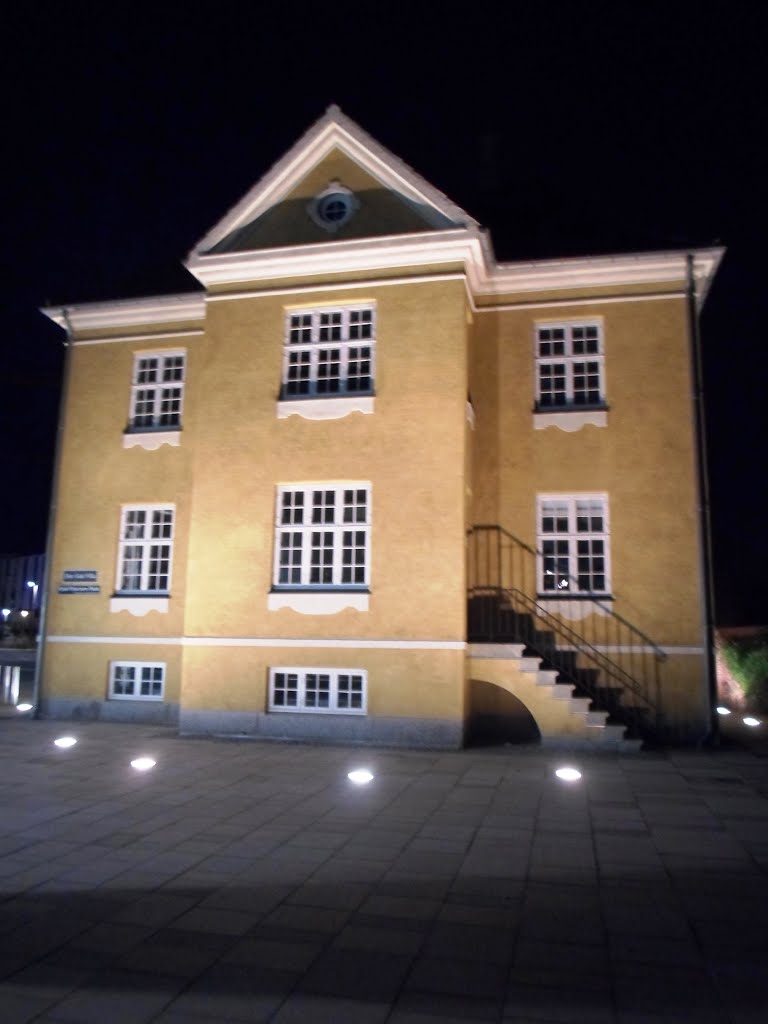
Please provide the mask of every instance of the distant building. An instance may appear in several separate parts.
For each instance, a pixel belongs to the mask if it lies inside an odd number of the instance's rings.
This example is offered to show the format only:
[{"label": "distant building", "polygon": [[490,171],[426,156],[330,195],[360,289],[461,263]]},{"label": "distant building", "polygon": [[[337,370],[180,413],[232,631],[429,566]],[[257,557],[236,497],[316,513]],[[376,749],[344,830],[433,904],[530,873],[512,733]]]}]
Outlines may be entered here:
[{"label": "distant building", "polygon": [[571,741],[616,746],[627,736],[701,736],[709,720],[689,344],[691,291],[700,307],[723,253],[715,248],[690,253],[679,251],[502,263],[477,222],[333,107],[196,246],[186,263],[203,292],[45,310],[72,338],[42,688],[44,714],[177,723],[184,732],[457,747],[476,729],[512,736],[523,722],[547,742]]},{"label": "distant building", "polygon": [[41,588],[43,584],[45,557],[42,553],[32,555],[8,555],[0,556],[0,608],[9,609],[11,613],[17,613],[23,610],[30,611],[39,611],[42,594]]}]

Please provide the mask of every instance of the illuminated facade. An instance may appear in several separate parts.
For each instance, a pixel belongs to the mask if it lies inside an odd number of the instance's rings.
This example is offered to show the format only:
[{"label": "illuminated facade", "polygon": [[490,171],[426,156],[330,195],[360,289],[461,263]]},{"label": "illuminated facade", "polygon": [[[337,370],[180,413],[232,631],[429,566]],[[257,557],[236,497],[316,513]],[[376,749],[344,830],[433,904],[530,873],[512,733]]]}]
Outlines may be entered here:
[{"label": "illuminated facade", "polygon": [[45,310],[72,339],[40,697],[44,715],[178,723],[179,731],[436,746],[459,746],[470,729],[513,730],[525,720],[546,740],[609,744],[661,728],[694,735],[706,729],[708,709],[689,355],[689,302],[692,285],[701,304],[721,251],[672,252],[506,264],[495,260],[489,237],[473,219],[332,107],[191,252],[187,264],[203,292]]}]

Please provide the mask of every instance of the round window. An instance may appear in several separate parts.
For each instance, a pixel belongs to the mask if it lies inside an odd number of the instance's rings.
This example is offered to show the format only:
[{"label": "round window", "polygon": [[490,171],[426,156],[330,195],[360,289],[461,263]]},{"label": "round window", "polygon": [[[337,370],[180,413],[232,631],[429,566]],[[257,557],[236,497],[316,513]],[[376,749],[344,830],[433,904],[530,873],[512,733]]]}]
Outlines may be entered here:
[{"label": "round window", "polygon": [[317,203],[317,214],[319,219],[327,225],[336,227],[340,226],[351,216],[352,208],[351,196],[338,192],[334,192],[321,197]]}]

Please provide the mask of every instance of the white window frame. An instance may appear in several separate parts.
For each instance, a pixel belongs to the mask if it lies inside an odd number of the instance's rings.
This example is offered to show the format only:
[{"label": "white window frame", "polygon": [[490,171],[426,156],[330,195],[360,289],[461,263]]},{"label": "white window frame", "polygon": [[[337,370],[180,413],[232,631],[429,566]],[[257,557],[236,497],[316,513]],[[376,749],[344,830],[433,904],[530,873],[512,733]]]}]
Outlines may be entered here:
[{"label": "white window frame", "polygon": [[[155,595],[167,597],[170,593],[172,574],[175,519],[175,505],[170,503],[156,504],[126,505],[121,508],[119,531],[115,594],[121,596],[150,596]],[[152,547],[167,546],[169,550],[167,558],[167,571],[162,573],[168,583],[165,587],[150,587],[150,569],[153,558]],[[138,573],[133,569],[133,575],[139,575],[139,587],[123,587],[128,560],[139,561]],[[144,533],[149,526],[149,536],[130,537],[131,528],[141,524],[130,524],[131,513],[144,513]],[[152,536],[153,528],[170,526],[169,536]],[[156,517],[161,514],[170,516],[170,523],[157,522]],[[141,548],[141,554],[128,554],[128,548]]]},{"label": "white window frame", "polygon": [[[280,401],[290,403],[310,400],[355,399],[371,398],[375,394],[376,307],[373,302],[305,309],[286,309],[285,316],[283,365]],[[362,347],[369,348],[369,387],[360,389],[350,388],[349,367],[351,350]],[[297,382],[289,380],[292,356],[303,356],[307,361],[306,388],[297,391]],[[321,378],[321,356],[332,350],[338,350],[338,378]],[[338,326],[338,337],[334,340],[323,340],[323,330],[334,330]],[[338,380],[338,390],[323,390],[323,380]],[[338,325],[324,324],[323,320],[329,317],[339,318]],[[364,332],[369,325],[371,332],[369,337],[353,337],[357,333]],[[354,322],[356,316],[365,318],[358,323]]]},{"label": "white window frame", "polygon": [[[165,698],[166,664],[161,662],[127,661],[110,661],[109,668],[108,698],[112,700],[147,701],[162,702]],[[145,681],[141,676],[145,673],[160,673],[160,695],[151,693],[145,694],[140,692]],[[134,673],[134,679],[131,681],[134,689],[133,693],[122,693],[116,692],[117,676],[118,672],[130,670]],[[146,683],[150,686],[157,681],[149,678]]]},{"label": "white window frame", "polygon": [[[368,591],[370,584],[372,504],[371,483],[362,481],[300,483],[278,485],[276,496],[273,591]],[[362,547],[364,560],[361,580],[342,580],[345,573],[345,551],[354,551],[349,568],[353,570],[359,564],[354,560]],[[359,492],[364,492],[364,518],[359,520]],[[351,538],[344,535],[364,533],[362,546],[357,537]],[[286,551],[298,552],[298,558],[285,558]],[[315,493],[322,494],[321,506],[315,502]],[[332,513],[327,518],[321,509],[332,508]],[[349,491],[354,497],[351,505],[346,499]],[[302,495],[302,504],[298,506],[296,500],[297,495]],[[330,580],[312,578],[330,575]],[[344,521],[348,508],[352,517]],[[322,518],[317,521],[316,508]]]},{"label": "white window frame", "polygon": [[[346,668],[310,667],[280,667],[270,667],[267,704],[269,712],[285,713],[336,714],[363,716],[367,714],[367,697],[368,683],[366,670]],[[343,707],[343,691],[340,692],[340,679],[346,678],[351,681],[353,676],[362,680],[362,695],[360,707]],[[323,676],[328,677],[328,707],[321,707],[312,703],[312,688],[308,686],[308,677],[316,677]],[[278,679],[281,675],[285,679],[294,676],[294,686],[296,697],[296,704],[275,703]]]},{"label": "white window frame", "polygon": [[[537,589],[539,597],[558,599],[582,599],[592,597],[609,597],[611,593],[611,571],[609,503],[607,494],[579,493],[575,494],[542,494],[537,496],[536,522],[537,540]],[[603,589],[582,589],[579,585],[579,576],[584,574],[585,564],[579,560],[589,558],[589,573],[594,576],[593,559],[602,559]],[[559,576],[556,563],[551,569],[544,568],[548,557],[566,559],[568,569],[550,590],[545,588],[549,578]],[[592,516],[584,516],[587,506],[599,511],[603,529],[593,529]],[[554,529],[545,529],[545,512],[553,512],[557,505],[565,515],[546,517],[555,520]],[[590,544],[602,541],[602,552],[579,552],[579,542]],[[563,552],[546,552],[550,542],[561,542],[564,546]],[[557,522],[557,518],[565,520],[565,528]]]},{"label": "white window frame", "polygon": [[[161,351],[140,351],[134,353],[134,363],[132,373],[128,433],[168,432],[181,430],[186,376],[186,351],[182,349]],[[163,403],[169,400],[168,391],[178,391],[178,410],[170,421],[163,423],[163,417],[169,415],[163,411]],[[140,376],[145,370],[142,366],[142,361],[152,359],[157,360],[157,380],[147,382],[140,382]],[[137,423],[137,407],[144,393],[149,393],[152,397],[143,399],[149,402],[149,410],[141,413],[143,417],[151,417],[151,423]],[[181,379],[162,379],[166,373],[178,369],[169,365],[172,360],[181,360]]]},{"label": "white window frame", "polygon": [[[534,327],[534,351],[536,370],[536,391],[535,412],[545,414],[556,414],[560,412],[582,412],[606,408],[606,397],[603,323],[601,319],[537,322]],[[598,378],[598,399],[590,402],[578,402],[575,389],[576,369],[583,363],[596,363]],[[560,403],[544,403],[542,388],[542,372],[544,367],[562,366],[563,370],[565,402]],[[596,333],[597,352],[575,353],[574,348],[581,339],[574,338],[574,332],[592,328]],[[548,342],[562,344],[563,352],[557,355],[551,354],[542,355],[540,346]],[[541,331],[559,330],[563,332],[563,339],[542,339]]]}]

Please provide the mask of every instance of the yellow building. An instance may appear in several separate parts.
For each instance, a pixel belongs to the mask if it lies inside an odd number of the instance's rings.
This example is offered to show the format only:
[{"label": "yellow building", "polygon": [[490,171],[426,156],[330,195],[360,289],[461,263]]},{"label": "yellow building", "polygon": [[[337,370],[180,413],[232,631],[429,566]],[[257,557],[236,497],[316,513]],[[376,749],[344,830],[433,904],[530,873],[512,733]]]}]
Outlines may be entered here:
[{"label": "yellow building", "polygon": [[689,336],[692,290],[700,305],[722,255],[718,249],[500,264],[478,223],[333,107],[196,246],[185,264],[203,287],[198,293],[46,309],[70,340],[40,691],[44,716],[177,723],[181,732],[455,747],[474,734],[617,745],[627,736],[702,735],[709,719]]}]

